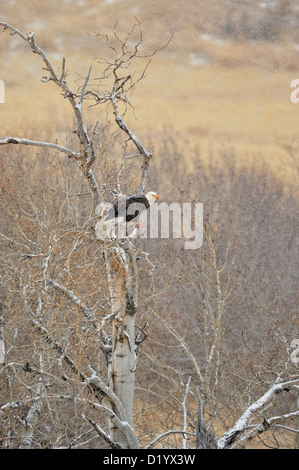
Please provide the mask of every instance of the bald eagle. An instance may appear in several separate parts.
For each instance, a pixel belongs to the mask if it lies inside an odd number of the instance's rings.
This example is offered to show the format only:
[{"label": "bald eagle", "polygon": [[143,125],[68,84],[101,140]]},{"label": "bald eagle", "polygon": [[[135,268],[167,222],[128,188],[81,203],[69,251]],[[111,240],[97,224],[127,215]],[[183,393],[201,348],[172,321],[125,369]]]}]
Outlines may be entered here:
[{"label": "bald eagle", "polygon": [[126,223],[138,218],[141,213],[145,210],[149,208],[159,197],[155,192],[151,191],[144,195],[134,195],[122,198],[115,202],[111,208],[108,211],[104,219],[105,222],[112,219],[121,218],[125,218]]}]

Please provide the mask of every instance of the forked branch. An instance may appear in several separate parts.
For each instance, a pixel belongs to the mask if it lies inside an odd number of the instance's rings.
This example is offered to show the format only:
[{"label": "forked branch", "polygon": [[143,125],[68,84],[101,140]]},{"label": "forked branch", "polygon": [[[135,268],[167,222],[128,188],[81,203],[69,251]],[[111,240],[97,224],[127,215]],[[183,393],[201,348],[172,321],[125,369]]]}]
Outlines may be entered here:
[{"label": "forked branch", "polygon": [[33,52],[39,55],[46,66],[42,68],[50,75],[41,79],[44,82],[52,81],[62,90],[64,98],[68,99],[72,107],[75,116],[76,124],[76,135],[78,136],[80,144],[80,153],[76,152],[53,143],[30,141],[26,139],[21,139],[13,137],[7,137],[0,140],[0,144],[20,144],[47,147],[55,148],[55,149],[68,154],[69,156],[74,157],[80,161],[80,168],[83,174],[87,179],[93,197],[94,207],[100,202],[100,193],[97,182],[90,167],[95,159],[95,153],[92,140],[89,136],[84,124],[82,113],[82,105],[86,89],[91,73],[91,68],[90,68],[81,91],[80,99],[78,100],[77,94],[72,91],[66,80],[65,61],[63,57],[61,77],[56,73],[49,59],[43,50],[35,43],[35,33],[33,32],[27,35],[23,33],[16,28],[4,22],[0,22],[0,26],[3,26],[4,30],[10,30],[11,35],[17,35],[29,45]]},{"label": "forked branch", "polygon": [[[131,71],[132,60],[136,58],[150,58],[158,52],[168,46],[173,37],[173,33],[164,45],[149,54],[140,55],[139,50],[143,40],[141,27],[142,21],[136,19],[136,23],[132,27],[124,40],[117,34],[115,26],[114,35],[114,42],[116,38],[117,45],[115,47],[109,40],[108,35],[96,34],[105,38],[107,47],[114,53],[115,59],[106,60],[101,59],[100,62],[107,65],[101,77],[97,80],[101,83],[107,79],[112,77],[113,80],[112,91],[108,92],[101,92],[95,89],[87,91],[88,93],[95,101],[95,105],[107,103],[111,103],[115,120],[120,129],[127,135],[128,140],[132,142],[138,151],[138,155],[126,156],[122,161],[117,183],[118,189],[120,192],[120,181],[125,161],[136,156],[142,156],[141,176],[139,185],[137,190],[137,194],[141,194],[144,192],[149,165],[152,153],[148,151],[135,134],[129,127],[124,118],[125,113],[121,113],[119,109],[119,103],[132,107],[130,100],[130,95],[138,82],[142,80],[145,76],[150,60],[147,63],[140,76],[136,79]],[[132,39],[132,35],[137,28],[138,36],[134,46],[131,45]]]}]

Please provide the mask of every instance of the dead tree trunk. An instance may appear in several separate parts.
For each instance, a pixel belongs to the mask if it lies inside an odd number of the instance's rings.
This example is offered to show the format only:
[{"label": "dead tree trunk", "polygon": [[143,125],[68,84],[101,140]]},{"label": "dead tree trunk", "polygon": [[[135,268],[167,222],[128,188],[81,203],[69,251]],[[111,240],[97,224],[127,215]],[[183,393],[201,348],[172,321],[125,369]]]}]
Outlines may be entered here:
[{"label": "dead tree trunk", "polygon": [[207,429],[204,417],[202,405],[201,396],[199,389],[197,387],[197,394],[198,412],[196,432],[196,449],[212,449],[217,447],[217,440],[214,432]]},{"label": "dead tree trunk", "polygon": [[[138,287],[135,255],[133,249],[125,242],[106,251],[106,255],[107,265],[106,265],[112,312],[114,317],[113,324],[112,357],[112,378],[113,390],[122,403],[127,415],[127,421],[130,427],[133,428],[133,413],[135,374],[136,367],[135,344],[135,319],[137,311],[138,293]],[[126,446],[126,441],[122,431],[110,424],[111,436],[114,441]],[[118,410],[113,410],[116,415]]]}]

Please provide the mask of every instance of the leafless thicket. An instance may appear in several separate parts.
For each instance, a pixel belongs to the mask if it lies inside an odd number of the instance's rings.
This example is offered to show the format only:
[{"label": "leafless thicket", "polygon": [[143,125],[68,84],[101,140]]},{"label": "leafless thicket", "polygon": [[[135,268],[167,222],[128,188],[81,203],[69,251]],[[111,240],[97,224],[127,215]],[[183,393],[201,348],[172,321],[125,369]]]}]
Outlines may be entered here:
[{"label": "leafless thicket", "polygon": [[[218,432],[237,421],[254,397],[259,397],[284,378],[296,380],[293,388],[286,387],[282,395],[272,394],[265,410],[260,409],[257,417],[249,414],[251,422],[243,422],[245,436],[235,435],[236,441],[227,443],[228,447],[242,445],[258,445],[274,447],[293,446],[296,436],[297,394],[298,367],[290,359],[292,340],[298,336],[298,318],[296,288],[297,271],[294,259],[296,248],[296,226],[297,200],[291,195],[285,194],[279,181],[265,169],[253,170],[238,167],[238,160],[232,151],[222,151],[222,157],[228,163],[223,167],[209,166],[200,161],[200,150],[193,150],[192,160],[199,171],[181,175],[175,190],[181,189],[180,200],[202,200],[205,210],[205,240],[201,249],[187,252],[182,249],[181,241],[174,240],[159,247],[151,241],[152,258],[156,255],[163,264],[169,266],[168,276],[169,290],[155,306],[155,313],[163,319],[164,335],[163,345],[154,345],[168,359],[164,365],[164,375],[167,381],[176,378],[176,383],[182,394],[189,374],[197,378],[193,398],[193,422],[196,429],[196,404],[198,391],[206,422],[204,427]],[[284,422],[272,427],[262,426],[261,415],[270,423],[277,424],[271,417],[287,416],[290,410],[295,413],[289,416],[292,426]],[[180,152],[172,148],[171,153],[175,163],[179,166],[182,159]],[[187,149],[189,159],[193,149]],[[168,150],[169,154],[171,144],[167,144]],[[163,283],[157,278],[157,284]]]},{"label": "leafless thicket", "polygon": [[[152,158],[151,145],[143,144],[127,125],[125,117],[136,82],[144,78],[147,64],[138,78],[132,73],[132,63],[143,56],[139,53],[142,37],[141,25],[137,22],[124,40],[115,33],[112,39],[102,36],[113,59],[101,59],[102,75],[94,77],[91,68],[78,90],[73,91],[68,84],[65,59],[58,74],[44,52],[36,43],[34,33],[27,35],[2,22],[4,29],[21,38],[41,58],[45,72],[44,82],[53,81],[71,106],[77,126],[66,146],[42,139],[34,141],[17,136],[1,137],[3,166],[2,283],[3,308],[1,324],[5,347],[1,377],[1,445],[5,448],[71,447],[148,448],[155,446],[206,448],[244,446],[267,431],[263,444],[272,446],[293,445],[298,415],[296,400],[299,384],[298,369],[290,360],[289,347],[296,330],[296,300],[294,296],[294,272],[287,269],[294,243],[293,224],[284,219],[284,205],[295,212],[296,203],[281,194],[277,185],[272,189],[266,178],[245,171],[227,174],[220,170],[205,168],[196,155],[197,177],[186,175],[181,168],[182,158],[165,136],[165,154],[172,157],[158,163]],[[182,201],[205,194],[205,243],[200,250],[183,251],[181,240],[99,240],[95,237],[96,207],[102,200],[113,199],[119,192],[143,194],[146,184],[153,187],[163,183],[166,197]],[[117,138],[103,122],[86,126],[83,111],[84,103],[94,106],[111,106],[118,132]],[[267,218],[272,230],[279,230],[282,222],[288,227],[287,241],[273,236],[270,252],[268,232],[260,230]],[[277,249],[286,257],[284,264],[277,258]],[[281,282],[280,266],[286,271],[286,279]],[[167,186],[167,176],[173,176],[173,187]],[[133,47],[130,42],[137,32],[138,37]],[[270,217],[278,217],[277,226]]]}]

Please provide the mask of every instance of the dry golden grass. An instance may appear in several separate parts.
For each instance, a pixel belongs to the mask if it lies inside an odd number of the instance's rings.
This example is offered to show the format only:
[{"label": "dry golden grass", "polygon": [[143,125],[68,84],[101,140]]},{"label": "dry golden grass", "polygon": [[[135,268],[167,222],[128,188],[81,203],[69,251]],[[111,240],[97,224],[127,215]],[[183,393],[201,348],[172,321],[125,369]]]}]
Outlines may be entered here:
[{"label": "dry golden grass", "polygon": [[[116,20],[118,34],[124,36],[134,21],[134,15],[144,19],[144,53],[164,44],[172,30],[176,33],[168,47],[154,56],[146,77],[137,87],[132,98],[136,116],[130,110],[127,115],[128,124],[142,137],[151,133],[155,148],[156,158],[165,158],[161,154],[160,137],[165,126],[169,127],[182,147],[186,141],[193,146],[200,146],[202,159],[211,159],[211,148],[217,165],[226,165],[221,149],[233,150],[239,157],[240,165],[266,166],[283,180],[287,188],[296,189],[294,157],[299,146],[298,131],[298,119],[299,107],[290,102],[290,84],[299,69],[299,53],[289,40],[279,44],[215,40],[220,15],[225,14],[213,0],[208,8],[203,2],[190,2],[182,8],[181,0],[158,2],[133,1],[103,1],[96,4],[90,0],[71,2],[51,2],[40,7],[40,2],[27,0],[22,3],[22,8],[16,10],[13,2],[3,2],[2,19],[28,32],[34,30],[38,41],[48,54],[54,65],[59,69],[63,55],[67,58],[68,78],[75,89],[81,83],[76,81],[80,75],[84,76],[92,62],[94,78],[101,71],[94,59],[108,54],[103,39],[93,37],[96,32],[112,33]],[[1,134],[22,136],[38,139],[42,129],[60,140],[74,124],[70,107],[53,84],[43,84],[39,81],[43,74],[40,58],[31,54],[27,46],[19,38],[0,33],[0,41],[3,51],[1,77],[6,83],[6,103],[0,106]],[[85,107],[88,122],[93,123],[98,119],[104,124],[107,118],[106,109]],[[212,35],[204,35],[208,18]],[[147,61],[136,62],[137,70],[141,71]],[[195,168],[185,155],[185,164]]]},{"label": "dry golden grass", "polygon": [[[289,96],[292,76],[288,73],[279,71],[271,75],[270,81],[267,73],[261,70],[227,69],[214,66],[206,68],[196,67],[185,69],[169,60],[165,69],[165,61],[156,59],[152,65],[150,74],[137,88],[132,100],[134,105],[136,118],[129,111],[127,118],[132,129],[141,135],[147,135],[149,129],[154,139],[157,158],[161,158],[159,144],[155,136],[161,134],[164,126],[169,126],[179,142],[182,137],[192,145],[199,145],[203,156],[208,159],[212,148],[216,157],[220,150],[234,148],[235,153],[239,155],[240,164],[266,165],[289,184],[293,182],[294,172],[293,161],[285,146],[289,145],[296,150],[299,144],[298,133],[298,119],[299,107],[291,103]],[[6,88],[6,103],[0,107],[0,117],[2,125],[2,135],[11,135],[39,139],[42,129],[62,139],[67,128],[72,128],[74,123],[70,107],[67,101],[62,99],[58,90],[52,83],[42,84],[37,77],[42,75],[37,65],[36,76],[26,78],[25,87],[21,84]],[[106,110],[85,108],[89,123],[98,120],[104,123],[106,119]],[[13,65],[19,71],[18,76],[22,76],[22,63]],[[82,67],[83,71],[88,67],[88,59]],[[222,157],[217,164],[226,164]],[[27,60],[33,59],[28,50]],[[189,158],[186,154],[186,165]]]}]

